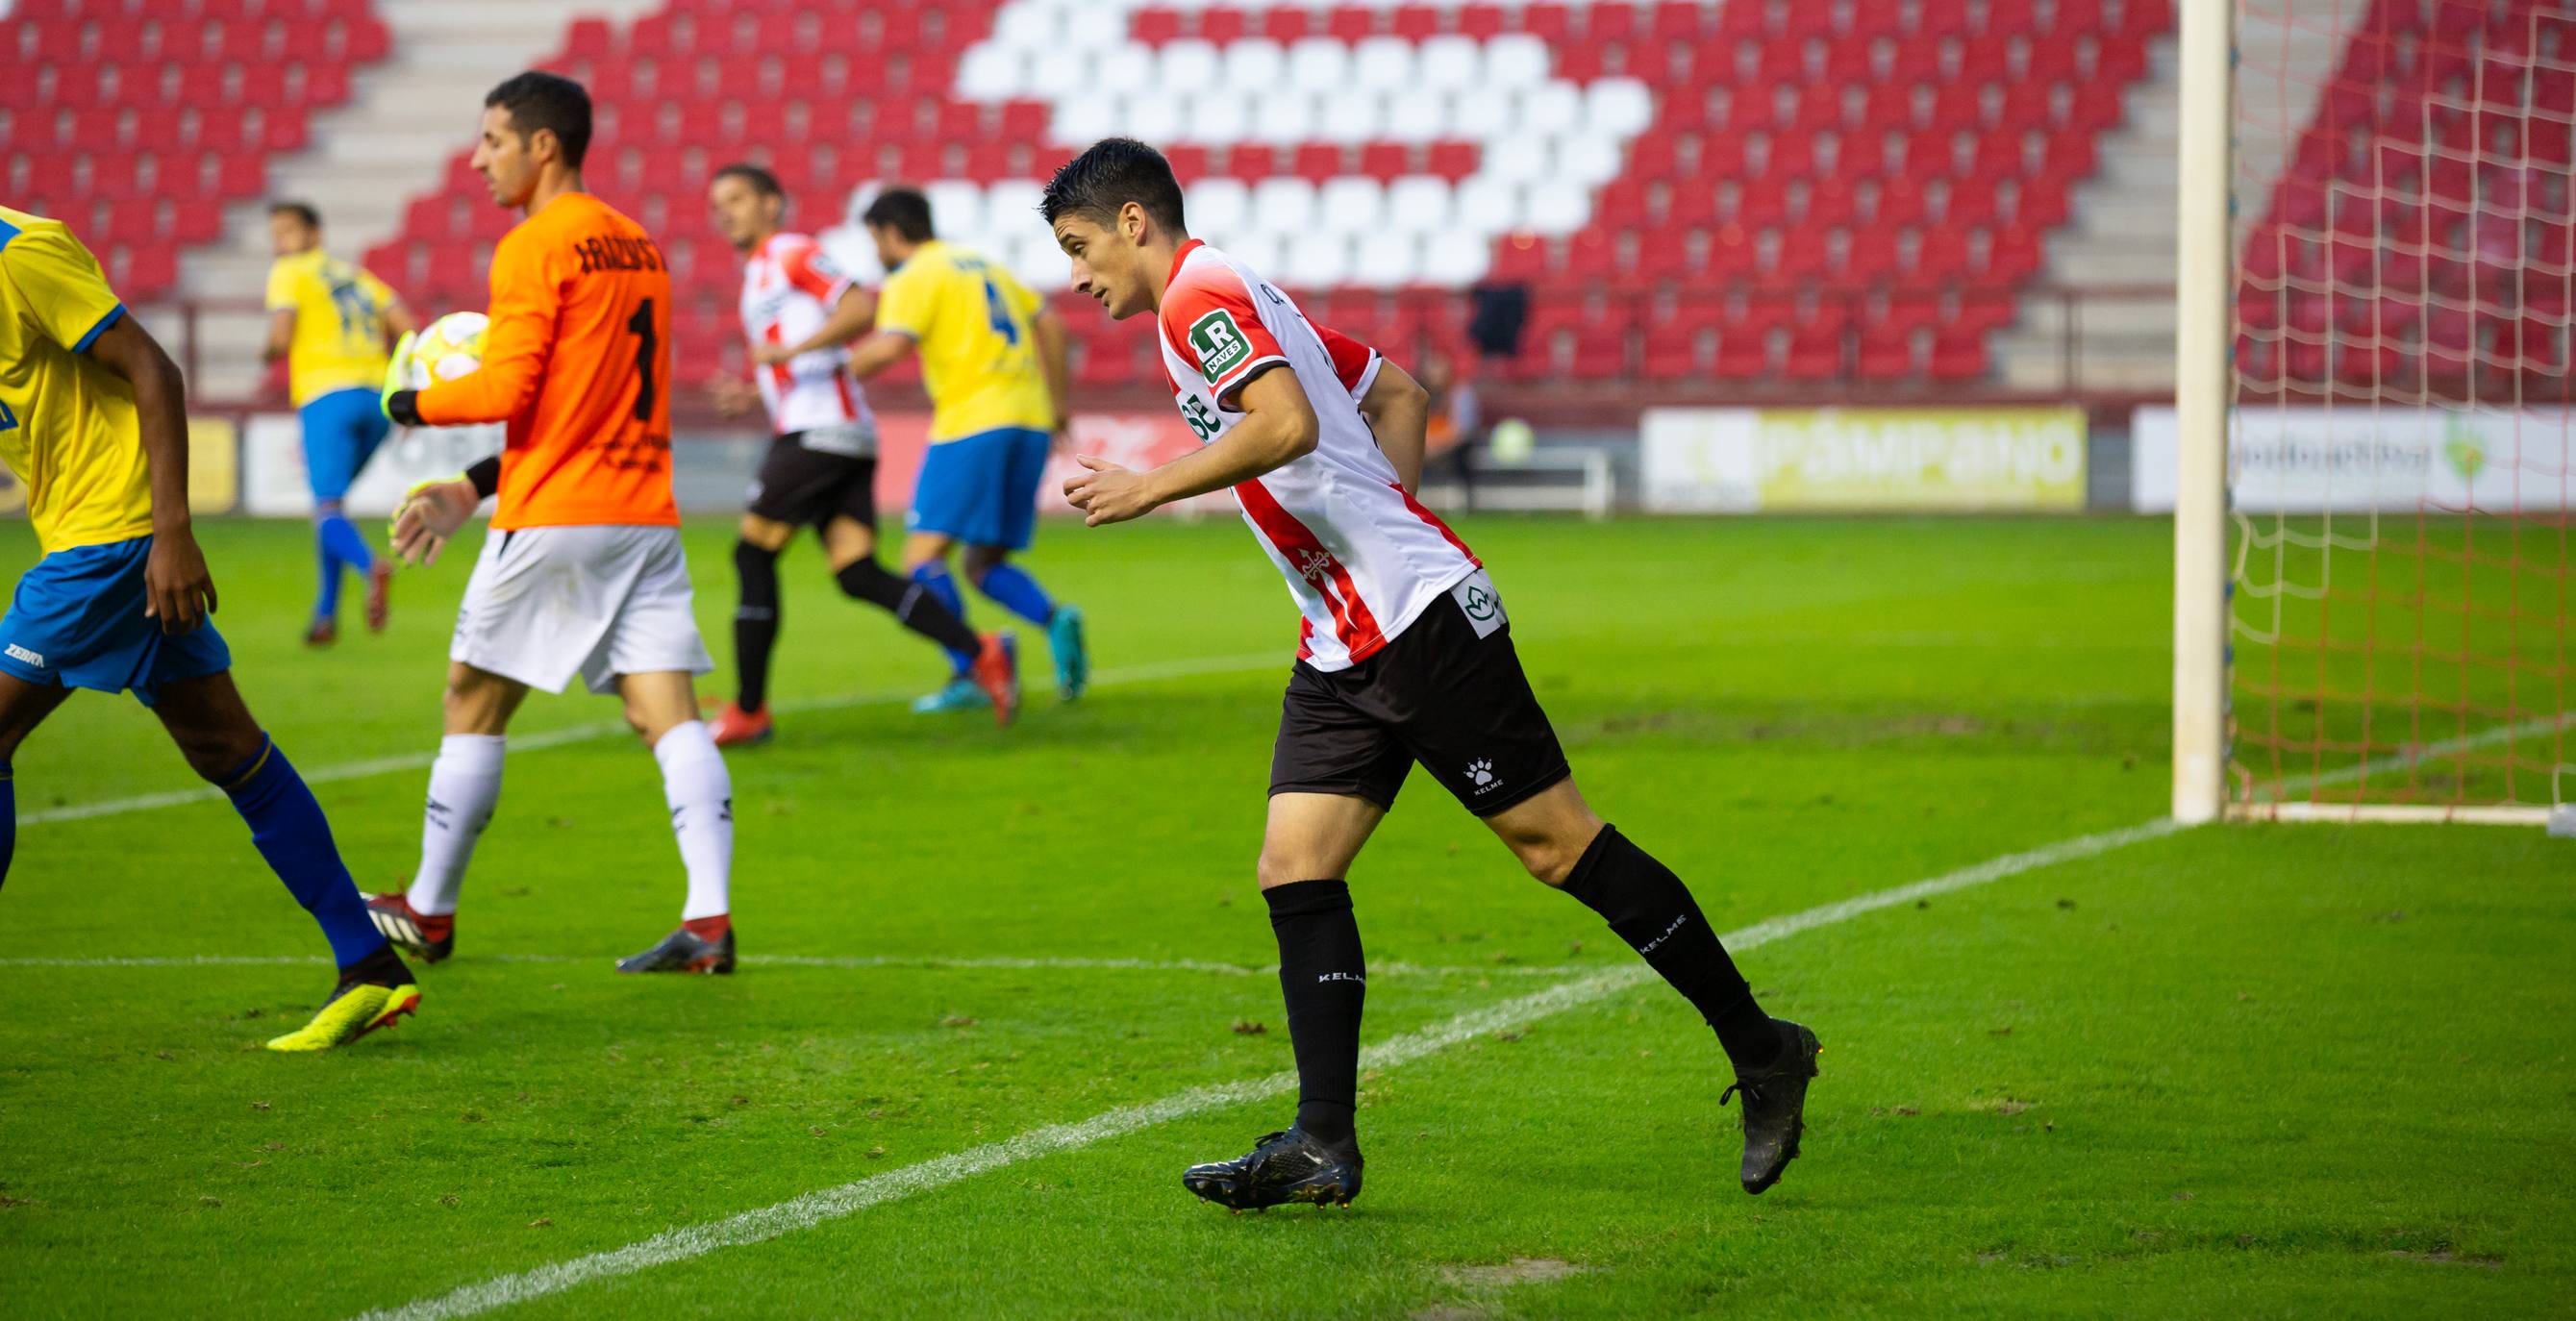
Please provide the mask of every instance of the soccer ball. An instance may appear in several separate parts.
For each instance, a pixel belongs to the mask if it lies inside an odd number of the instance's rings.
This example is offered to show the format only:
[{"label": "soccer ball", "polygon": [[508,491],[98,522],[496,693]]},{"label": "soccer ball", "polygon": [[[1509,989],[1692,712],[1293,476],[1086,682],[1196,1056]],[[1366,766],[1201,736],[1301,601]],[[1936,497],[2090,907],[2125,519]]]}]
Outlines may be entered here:
[{"label": "soccer ball", "polygon": [[452,379],[478,370],[483,355],[488,319],[484,313],[460,312],[444,315],[416,334],[402,369],[406,389],[424,389],[435,381]]}]

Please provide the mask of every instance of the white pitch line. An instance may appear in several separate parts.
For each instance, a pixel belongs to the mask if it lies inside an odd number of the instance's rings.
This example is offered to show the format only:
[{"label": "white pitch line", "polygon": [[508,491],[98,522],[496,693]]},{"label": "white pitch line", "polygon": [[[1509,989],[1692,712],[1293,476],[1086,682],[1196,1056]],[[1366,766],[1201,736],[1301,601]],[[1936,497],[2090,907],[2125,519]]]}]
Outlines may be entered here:
[{"label": "white pitch line", "polygon": [[[1269,668],[1288,670],[1282,652],[1149,663],[1103,670],[1092,676],[1092,687],[1110,686]],[[223,799],[222,791],[211,786],[69,805],[22,814],[16,819],[19,827],[118,815]],[[436,754],[419,752],[319,767],[300,772],[308,784],[329,783],[427,769]],[[622,722],[594,722],[509,737],[511,752],[531,751],[630,735],[632,730]],[[911,693],[877,691],[778,703],[781,713],[802,713],[889,704],[909,700]]]},{"label": "white pitch line", "polygon": [[[1297,1076],[1285,1071],[1265,1077],[1193,1088],[1144,1104],[1114,1109],[1075,1123],[1054,1125],[722,1219],[670,1230],[627,1246],[492,1279],[398,1307],[368,1312],[359,1321],[446,1321],[523,1303],[582,1285],[706,1255],[722,1248],[759,1243],[1026,1160],[1080,1148],[1159,1124],[1294,1092]],[[2184,828],[2167,818],[2131,827],[2072,838],[1923,880],[1754,924],[1722,937],[1739,951],[1882,909],[2159,838]],[[1560,984],[1381,1042],[1362,1051],[1362,1067],[1384,1069],[1408,1063],[1469,1040],[1589,1004],[1653,980],[1649,968],[1630,965]]]},{"label": "white pitch line", "polygon": [[[745,965],[854,970],[887,969],[949,970],[1114,971],[1205,974],[1265,978],[1277,975],[1277,965],[1237,965],[1209,961],[1066,957],[821,956],[750,954],[739,959]],[[334,960],[324,955],[239,956],[221,955],[186,955],[180,956],[0,957],[0,967],[105,968],[186,968],[232,966],[331,966]],[[1391,962],[1371,965],[1371,975],[1463,977],[1544,977],[1570,975],[1585,969],[1560,965],[1425,965]],[[612,955],[499,954],[480,956],[481,961],[522,964],[609,964]]]}]

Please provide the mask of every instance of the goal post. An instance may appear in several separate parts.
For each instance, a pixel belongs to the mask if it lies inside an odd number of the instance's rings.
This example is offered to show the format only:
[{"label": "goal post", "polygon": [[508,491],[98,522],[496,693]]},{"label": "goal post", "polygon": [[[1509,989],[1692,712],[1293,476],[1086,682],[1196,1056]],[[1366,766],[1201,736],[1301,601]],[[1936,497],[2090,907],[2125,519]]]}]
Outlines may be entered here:
[{"label": "goal post", "polygon": [[2554,0],[2181,0],[2178,54],[2173,759],[2174,818],[2542,824],[2576,835],[2576,559],[2569,552],[2576,479],[2576,374],[2570,366],[2576,271],[2576,9]]}]

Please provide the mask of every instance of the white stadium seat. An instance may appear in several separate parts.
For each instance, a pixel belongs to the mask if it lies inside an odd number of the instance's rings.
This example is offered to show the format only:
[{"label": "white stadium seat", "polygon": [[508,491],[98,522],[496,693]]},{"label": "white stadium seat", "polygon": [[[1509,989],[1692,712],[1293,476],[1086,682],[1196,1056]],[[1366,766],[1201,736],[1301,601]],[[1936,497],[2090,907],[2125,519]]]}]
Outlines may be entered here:
[{"label": "white stadium seat", "polygon": [[1049,6],[1025,4],[1004,4],[996,15],[994,38],[996,44],[1027,52],[1042,52],[1057,48],[1061,11]]},{"label": "white stadium seat", "polygon": [[1184,128],[1183,105],[1171,95],[1147,87],[1133,90],[1119,102],[1118,132],[1151,143],[1169,142],[1178,138]]},{"label": "white stadium seat", "polygon": [[1309,231],[1295,236],[1288,246],[1283,270],[1271,278],[1292,290],[1319,290],[1348,283],[1352,272],[1351,241],[1347,235],[1331,231]]},{"label": "white stadium seat", "polygon": [[1351,278],[1354,283],[1375,287],[1393,287],[1415,282],[1420,266],[1421,237],[1417,234],[1404,232],[1387,232],[1360,238],[1354,248]]},{"label": "white stadium seat", "polygon": [[985,216],[985,192],[982,186],[970,181],[952,180],[931,181],[921,188],[931,208],[933,226],[937,231],[967,236],[978,235],[988,228]]},{"label": "white stadium seat", "polygon": [[1386,220],[1389,227],[1398,231],[1419,234],[1448,228],[1453,212],[1454,190],[1446,180],[1432,176],[1406,176],[1390,182],[1386,190]]},{"label": "white stadium seat", "polygon": [[1251,194],[1252,221],[1267,229],[1292,233],[1309,229],[1315,222],[1316,199],[1314,186],[1305,179],[1292,176],[1276,176],[1253,183]]},{"label": "white stadium seat", "polygon": [[1259,274],[1275,280],[1283,278],[1280,270],[1281,260],[1286,248],[1286,239],[1274,230],[1248,228],[1238,233],[1209,236],[1209,241]]},{"label": "white stadium seat", "polygon": [[1117,131],[1116,104],[1104,98],[1092,97],[1058,99],[1050,119],[1049,137],[1056,143],[1071,146],[1086,146]]},{"label": "white stadium seat", "polygon": [[1128,43],[1101,52],[1093,66],[1093,83],[1099,91],[1114,95],[1131,95],[1157,86],[1157,61],[1151,49],[1138,44]]},{"label": "white stadium seat", "polygon": [[999,101],[1022,94],[1029,81],[1024,54],[1018,48],[997,42],[976,45],[960,62],[955,89],[963,98],[978,101]]},{"label": "white stadium seat", "polygon": [[1322,140],[1341,145],[1351,145],[1380,140],[1388,136],[1387,109],[1384,99],[1375,92],[1335,89],[1323,93],[1318,99],[1320,119],[1319,134]]},{"label": "white stadium seat", "polygon": [[1546,179],[1553,167],[1553,155],[1546,137],[1514,132],[1489,139],[1484,143],[1478,173],[1482,177],[1494,177],[1528,185]]},{"label": "white stadium seat", "polygon": [[1247,99],[1221,86],[1203,86],[1191,95],[1182,110],[1177,141],[1212,146],[1233,144],[1247,139],[1251,131],[1251,104]]},{"label": "white stadium seat", "polygon": [[1358,87],[1390,92],[1402,89],[1414,81],[1415,57],[1413,44],[1397,37],[1380,35],[1365,38],[1354,47],[1351,63],[1351,82]]},{"label": "white stadium seat", "polygon": [[1292,147],[1315,140],[1319,133],[1320,119],[1316,99],[1304,92],[1283,90],[1262,98],[1250,131],[1252,140],[1284,147]]},{"label": "white stadium seat", "polygon": [[1524,189],[1518,182],[1493,175],[1480,173],[1461,182],[1455,190],[1455,221],[1460,227],[1491,235],[1521,227],[1525,222]]},{"label": "white stadium seat", "polygon": [[1521,90],[1497,88],[1441,93],[1450,106],[1445,136],[1485,140],[1508,130],[1513,120],[1521,94]]},{"label": "white stadium seat", "polygon": [[1318,227],[1356,235],[1365,235],[1384,227],[1386,204],[1385,187],[1376,179],[1354,176],[1342,176],[1327,180],[1317,192]]},{"label": "white stadium seat", "polygon": [[1194,233],[1203,229],[1211,234],[1223,234],[1241,231],[1250,213],[1250,187],[1242,181],[1230,178],[1211,178],[1192,183],[1185,190],[1184,203],[1187,226]]},{"label": "white stadium seat", "polygon": [[1578,133],[1558,139],[1555,160],[1557,172],[1563,179],[1578,184],[1585,190],[1598,188],[1617,176],[1625,166],[1620,137],[1596,133]]},{"label": "white stadium seat", "polygon": [[1556,80],[1527,90],[1520,98],[1514,123],[1519,133],[1526,135],[1554,137],[1578,128],[1583,122],[1585,105],[1583,93],[1571,83]]},{"label": "white stadium seat", "polygon": [[1257,95],[1273,89],[1282,89],[1286,74],[1286,57],[1283,48],[1274,41],[1258,38],[1229,43],[1222,51],[1223,79],[1248,95]]},{"label": "white stadium seat", "polygon": [[988,219],[998,224],[1035,226],[1040,233],[1047,233],[1043,221],[1039,220],[1037,210],[1043,191],[1042,183],[1034,180],[1006,180],[993,183],[986,192],[985,208]]},{"label": "white stadium seat", "polygon": [[1487,42],[1484,52],[1484,82],[1486,86],[1500,88],[1522,88],[1535,86],[1547,80],[1551,66],[1549,51],[1544,39],[1525,33],[1505,33]]},{"label": "white stadium seat", "polygon": [[1222,59],[1217,47],[1202,40],[1191,39],[1173,42],[1163,47],[1158,58],[1155,79],[1161,86],[1175,89],[1212,87],[1221,77]]},{"label": "white stadium seat", "polygon": [[1559,176],[1529,189],[1524,220],[1525,227],[1542,234],[1564,235],[1581,228],[1590,218],[1589,190]]},{"label": "white stadium seat", "polygon": [[1387,103],[1384,115],[1384,134],[1389,140],[1408,143],[1424,143],[1455,136],[1451,94],[1440,89],[1416,87],[1397,92]]},{"label": "white stadium seat", "polygon": [[1340,41],[1325,37],[1309,37],[1298,40],[1288,48],[1287,75],[1293,84],[1321,90],[1340,89],[1349,81],[1352,57],[1350,47]]},{"label": "white stadium seat", "polygon": [[1031,56],[1026,66],[1026,86],[1020,94],[1057,102],[1084,95],[1088,90],[1092,69],[1092,60],[1077,52],[1052,51]]},{"label": "white stadium seat", "polygon": [[1421,85],[1462,90],[1476,85],[1482,77],[1482,62],[1477,42],[1470,38],[1454,34],[1442,34],[1424,41],[1418,51],[1417,82]]},{"label": "white stadium seat", "polygon": [[1584,92],[1586,104],[1585,123],[1590,131],[1623,140],[1646,129],[1652,123],[1654,110],[1651,94],[1643,83],[1631,78],[1605,78],[1590,85]]},{"label": "white stadium seat", "polygon": [[1496,231],[1460,230],[1426,240],[1423,245],[1423,260],[1417,278],[1421,283],[1454,287],[1467,285],[1483,278],[1488,270]]}]

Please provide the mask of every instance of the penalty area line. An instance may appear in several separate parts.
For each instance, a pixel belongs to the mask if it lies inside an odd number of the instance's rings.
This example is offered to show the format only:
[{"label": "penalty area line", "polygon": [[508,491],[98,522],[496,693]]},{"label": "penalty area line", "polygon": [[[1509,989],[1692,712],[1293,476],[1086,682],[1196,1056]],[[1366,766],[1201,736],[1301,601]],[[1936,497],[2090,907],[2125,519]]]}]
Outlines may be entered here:
[{"label": "penalty area line", "polygon": [[[1012,1164],[1085,1147],[1159,1124],[1295,1092],[1296,1075],[1285,1071],[1265,1077],[1197,1087],[1067,1124],[1052,1125],[726,1218],[673,1229],[629,1245],[495,1278],[361,1316],[357,1321],[449,1321],[535,1300],[599,1280],[615,1278],[706,1255],[724,1248],[761,1243],[893,1201],[944,1187]],[[2165,818],[2130,827],[2075,837],[1922,880],[1755,923],[1722,937],[1734,949],[1748,949],[1883,909],[1981,885],[2175,833],[2185,827]],[[1653,981],[1651,969],[1634,964],[1572,980],[1379,1042],[1362,1051],[1363,1068],[1392,1069],[1470,1040],[1590,1004]]]},{"label": "penalty area line", "polygon": [[[1093,675],[1090,686],[1099,687],[1285,667],[1278,652],[1148,663],[1105,669]],[[19,827],[107,817],[224,799],[222,791],[210,785],[194,788],[68,805],[21,814],[16,820]],[[300,772],[308,784],[332,783],[429,768],[436,754],[421,752],[322,766]],[[621,721],[588,723],[508,737],[510,752],[534,751],[631,735],[630,728]],[[909,701],[911,694],[879,690],[778,703],[775,709],[784,714],[850,709]]]}]

